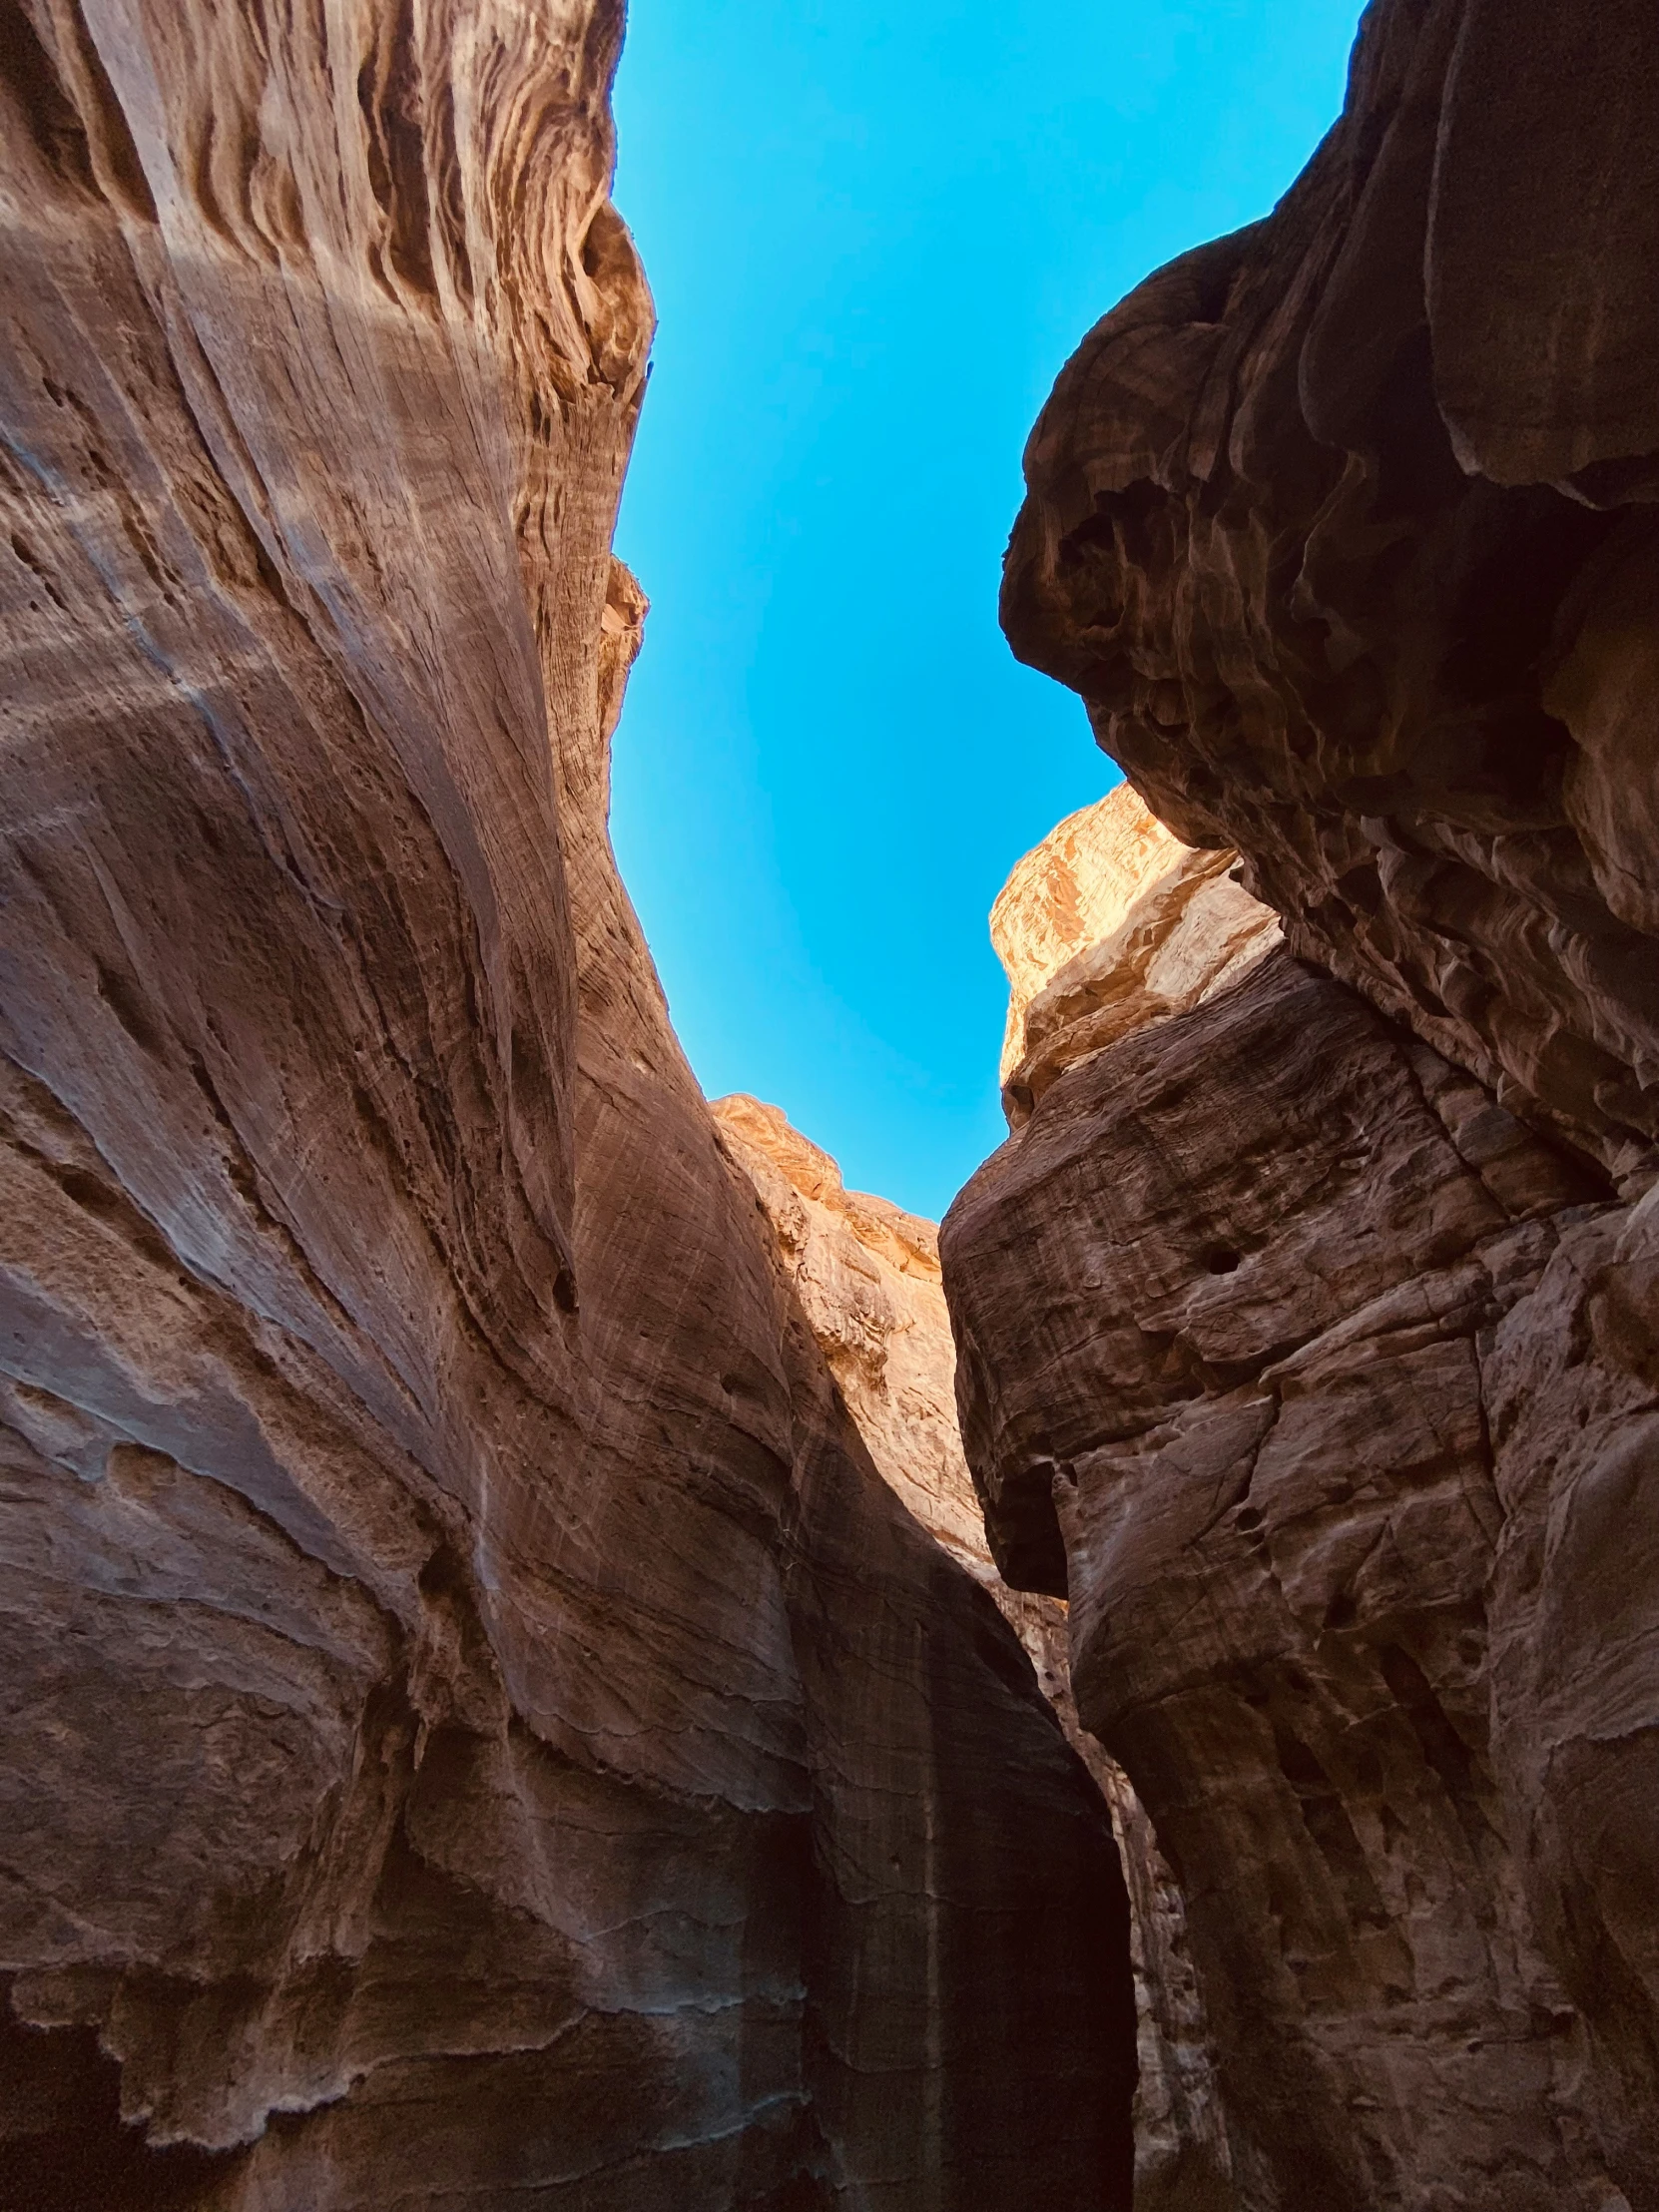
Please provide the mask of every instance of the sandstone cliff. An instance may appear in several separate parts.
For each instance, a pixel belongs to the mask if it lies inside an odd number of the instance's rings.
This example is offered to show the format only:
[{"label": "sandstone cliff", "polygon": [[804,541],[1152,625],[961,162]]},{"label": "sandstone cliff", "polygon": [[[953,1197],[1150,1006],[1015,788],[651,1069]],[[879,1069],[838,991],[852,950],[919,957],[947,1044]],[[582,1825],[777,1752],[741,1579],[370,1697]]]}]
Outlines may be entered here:
[{"label": "sandstone cliff", "polygon": [[991,911],[991,936],[1009,978],[1010,997],[1001,1068],[1004,1106],[1011,1126],[1019,1126],[1057,1075],[1122,1034],[1204,1002],[1245,973],[1281,938],[1279,919],[1235,881],[1236,853],[1185,847],[1149,811],[1133,788],[1123,784],[1094,806],[1069,818],[1017,863]]},{"label": "sandstone cliff", "polygon": [[395,2212],[395,2208],[1005,2207],[1121,2204],[1128,2174],[1128,1965],[1110,1832],[991,1601],[900,1510],[875,1472],[679,1053],[605,837],[606,747],[644,605],[608,545],[652,327],[648,294],[608,189],[617,5],[353,0],[322,10],[182,0],[8,0],[0,14],[0,245],[9,330],[0,371],[0,585],[8,658],[0,1014],[0,1457],[4,1460],[0,2199],[35,2211]]},{"label": "sandstone cliff", "polygon": [[1100,740],[1179,837],[1244,853],[1248,887],[1282,913],[1291,947],[1347,980],[1528,1115],[1627,1173],[1659,1137],[1659,991],[1651,946],[1659,921],[1659,802],[1651,609],[1658,579],[1659,301],[1651,276],[1659,242],[1659,15],[1643,0],[1562,9],[1551,0],[1376,0],[1361,26],[1345,116],[1273,217],[1160,271],[1103,319],[1065,369],[1026,450],[1029,493],[1008,554],[1003,619],[1017,651],[1081,692]]},{"label": "sandstone cliff", "polygon": [[[740,1094],[714,1102],[713,1113],[724,1141],[753,1182],[811,1326],[876,1466],[917,1521],[987,1588],[1025,1646],[1040,1686],[1110,1809],[1128,1884],[1138,2022],[1139,2075],[1135,2103],[1135,2205],[1138,2212],[1223,2212],[1230,2201],[1231,2162],[1210,2053],[1210,2037],[1188,1949],[1183,1899],[1125,1774],[1080,1725],[1071,1691],[1065,1605],[1053,1596],[1012,1589],[995,1570],[962,1446],[954,1404],[954,1353],[933,1224],[866,1194],[845,1190],[835,1161],[796,1130],[779,1109]],[[1014,877],[1038,910],[1054,911],[1069,888],[1098,889],[1089,858],[1050,839],[1067,882],[1046,892],[1041,867],[1030,854]]]},{"label": "sandstone cliff", "polygon": [[941,1235],[966,1446],[1002,1570],[1025,1587],[1070,1592],[1073,1675],[1081,1716],[1126,1768],[1181,1879],[1217,2048],[1241,2206],[1345,2211],[1659,2206],[1659,1268],[1653,1174],[1652,684],[1659,407],[1651,271],[1659,218],[1659,16],[1632,3],[1579,11],[1478,0],[1379,0],[1364,20],[1344,119],[1272,218],[1153,276],[1085,340],[1033,435],[1003,604],[1015,647],[1081,691],[1099,736],[1178,837],[1242,854],[1246,884],[1283,915],[1287,945],[1215,997],[1069,1064],[949,1213]]}]

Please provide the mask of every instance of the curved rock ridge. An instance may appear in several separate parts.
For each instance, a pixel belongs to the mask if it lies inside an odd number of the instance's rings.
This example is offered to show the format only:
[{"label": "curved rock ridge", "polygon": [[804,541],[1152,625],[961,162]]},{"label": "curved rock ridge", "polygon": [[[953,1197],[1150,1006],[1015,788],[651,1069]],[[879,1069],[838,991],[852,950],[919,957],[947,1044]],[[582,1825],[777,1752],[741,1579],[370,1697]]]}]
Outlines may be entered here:
[{"label": "curved rock ridge", "polygon": [[1201,1003],[1247,972],[1281,937],[1279,917],[1241,888],[1232,851],[1199,851],[1183,845],[1157,821],[1131,786],[1123,784],[1094,806],[1067,819],[1015,866],[991,912],[991,935],[1010,980],[1010,1003],[1001,1072],[1004,1108],[1011,1127],[1018,1129],[1057,1074],[1129,1031]]},{"label": "curved rock ridge", "polygon": [[1659,580],[1659,307],[1650,276],[1659,247],[1659,14],[1643,0],[1564,10],[1549,0],[1376,0],[1363,20],[1343,118],[1271,218],[1159,271],[1101,321],[1065,369],[1026,449],[1028,495],[1009,549],[1002,612],[1015,651],[1081,692],[1100,740],[1180,838],[1245,854],[1247,888],[1283,914],[1288,941],[1475,1074],[1517,1111],[1563,1133],[1619,1177],[1650,1174],[1659,1117],[1659,793],[1653,607]]},{"label": "curved rock ridge", "polygon": [[1128,2189],[1128,1973],[1109,1828],[996,1609],[880,1481],[679,1051],[605,832],[607,746],[645,602],[608,547],[651,334],[650,297],[609,193],[612,0],[339,0],[325,9],[181,0],[8,0],[0,26],[0,479],[6,803],[0,837],[0,2199],[39,2212],[699,2212],[1122,2205]]},{"label": "curved rock ridge", "polygon": [[1023,1643],[1041,1689],[1110,1809],[1127,1879],[1140,2063],[1134,2110],[1136,2212],[1224,2212],[1231,2199],[1231,2161],[1210,2052],[1208,2030],[1187,1943],[1184,1901],[1127,1777],[1079,1723],[1070,1683],[1065,1604],[1052,1596],[1012,1589],[995,1570],[962,1446],[954,1404],[954,1351],[937,1254],[937,1227],[880,1199],[845,1189],[834,1159],[798,1132],[780,1109],[740,1093],[714,1102],[712,1110],[723,1140],[752,1181],[814,1333],[877,1467],[916,1520],[987,1588]]}]

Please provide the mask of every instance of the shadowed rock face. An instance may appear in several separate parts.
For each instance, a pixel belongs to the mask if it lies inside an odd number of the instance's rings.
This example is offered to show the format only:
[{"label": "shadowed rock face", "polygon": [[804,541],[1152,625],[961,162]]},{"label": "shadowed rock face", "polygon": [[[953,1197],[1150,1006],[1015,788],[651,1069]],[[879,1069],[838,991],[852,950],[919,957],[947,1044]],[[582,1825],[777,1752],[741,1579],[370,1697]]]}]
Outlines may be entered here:
[{"label": "shadowed rock face", "polygon": [[[1623,1545],[1646,1557],[1642,1518],[1616,1538],[1591,1501],[1635,1483],[1655,1402],[1628,1355],[1587,1375],[1571,1350],[1620,1283],[1633,1300],[1652,1236],[1645,1217],[1606,1204],[1461,1074],[1346,991],[1279,953],[1214,1004],[1123,1040],[1064,1076],[951,1209],[943,1233],[966,1446],[1009,1579],[1070,1592],[1073,1675],[1081,1717],[1126,1768],[1184,1888],[1248,2204],[1345,2207],[1596,2205],[1654,2175],[1650,1911],[1616,1870],[1644,1863],[1651,1839],[1655,1600]],[[1572,1649],[1544,1621],[1575,1620]]]},{"label": "shadowed rock face", "polygon": [[1120,2205],[1128,2173],[1127,1967],[1108,1829],[991,1602],[895,1505],[874,1471],[680,1055],[605,836],[606,747],[645,603],[608,548],[652,320],[630,242],[607,198],[616,7],[352,0],[328,10],[7,0],[0,10],[0,251],[9,327],[0,372],[0,594],[7,654],[0,985],[0,2199],[50,2212],[171,2206],[242,2212],[459,2208]]},{"label": "shadowed rock face", "polygon": [[1068,1596],[1080,1716],[1125,1766],[1183,1887],[1228,2109],[1239,2203],[1291,2212],[1659,2207],[1659,1288],[1652,1144],[1659,822],[1653,820],[1659,187],[1659,18],[1649,9],[1384,0],[1365,17],[1346,116],[1273,218],[1152,277],[1085,340],[1034,432],[1003,604],[1015,648],[1082,692],[1100,738],[1178,836],[1244,855],[1246,882],[1283,914],[1287,942],[1241,983],[1062,1068],[942,1225],[964,1441],[1005,1575]]},{"label": "shadowed rock face", "polygon": [[1029,495],[1010,548],[1002,609],[1014,650],[1081,692],[1100,740],[1180,837],[1243,852],[1247,886],[1282,913],[1291,947],[1349,980],[1528,1116],[1542,1116],[1619,1173],[1639,1164],[1659,1134],[1659,709],[1653,605],[1659,584],[1659,14],[1643,0],[1562,9],[1549,0],[1377,0],[1362,25],[1346,115],[1272,218],[1162,270],[1103,319],[1065,369],[1026,450]]},{"label": "shadowed rock face", "polygon": [[[1187,1943],[1184,1901],[1126,1776],[1079,1723],[1070,1681],[1065,1605],[1053,1596],[1011,1588],[995,1570],[963,1451],[954,1402],[954,1346],[940,1275],[936,1226],[871,1195],[845,1190],[836,1163],[792,1126],[781,1110],[741,1094],[715,1101],[712,1111],[723,1141],[751,1179],[814,1333],[875,1465],[912,1514],[988,1591],[1024,1645],[1041,1688],[1109,1807],[1121,1851],[1130,1911],[1139,2068],[1134,2111],[1136,2212],[1221,2212],[1231,2201],[1231,2163],[1211,2059],[1210,2039]],[[1015,870],[1039,909],[1057,910],[1034,867]],[[1112,893],[1084,863],[1080,885],[1100,912]]]}]

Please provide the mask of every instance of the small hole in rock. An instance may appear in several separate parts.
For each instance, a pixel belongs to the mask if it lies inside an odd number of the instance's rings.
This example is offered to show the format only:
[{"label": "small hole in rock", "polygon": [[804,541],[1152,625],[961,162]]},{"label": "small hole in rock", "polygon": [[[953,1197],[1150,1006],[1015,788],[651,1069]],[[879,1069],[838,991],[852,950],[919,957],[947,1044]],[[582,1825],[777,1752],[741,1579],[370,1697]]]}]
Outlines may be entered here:
[{"label": "small hole in rock", "polygon": [[1231,1247],[1219,1244],[1206,1247],[1200,1257],[1203,1266],[1213,1275],[1224,1275],[1235,1271],[1241,1263],[1241,1255]]}]

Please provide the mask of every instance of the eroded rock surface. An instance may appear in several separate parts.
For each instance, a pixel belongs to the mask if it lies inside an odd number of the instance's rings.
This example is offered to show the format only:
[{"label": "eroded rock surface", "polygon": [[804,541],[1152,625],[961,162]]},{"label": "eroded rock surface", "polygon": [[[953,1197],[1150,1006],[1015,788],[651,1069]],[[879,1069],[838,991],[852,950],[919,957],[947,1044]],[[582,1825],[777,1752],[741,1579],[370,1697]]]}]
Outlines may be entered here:
[{"label": "eroded rock surface", "polygon": [[[988,1526],[1010,1580],[1071,1591],[1073,1671],[1081,1716],[1127,1771],[1182,1882],[1250,2204],[1514,2206],[1651,2200],[1653,2085],[1623,2071],[1642,2039],[1643,1917],[1612,1870],[1641,1862],[1650,1840],[1644,1723],[1620,1743],[1651,1682],[1651,1601],[1602,1648],[1597,1589],[1632,1577],[1582,1514],[1604,1481],[1623,1493],[1649,1404],[1629,1368],[1579,1380],[1593,1408],[1563,1454],[1560,1369],[1617,1249],[1636,1267],[1647,1232],[1449,1066],[1338,985],[1279,954],[1213,1005],[1119,1042],[1063,1079],[951,1210],[944,1234],[968,1455],[988,1494]],[[1581,1607],[1598,1665],[1574,1668],[1539,1622],[1543,1604]],[[1607,1873],[1559,1864],[1594,1838]],[[1546,1940],[1551,1904],[1577,1939]],[[1543,1455],[1526,1417],[1558,1427]],[[1550,1722],[1532,1674],[1550,1674]]]},{"label": "eroded rock surface", "polygon": [[1645,0],[1563,9],[1549,0],[1379,0],[1364,16],[1345,116],[1273,217],[1161,270],[1101,321],[1063,373],[1026,451],[1029,496],[1010,547],[1003,616],[1016,651],[1081,692],[1100,739],[1179,837],[1244,853],[1247,887],[1282,913],[1291,947],[1352,982],[1528,1117],[1543,1116],[1621,1175],[1642,1164],[1659,1132],[1659,799],[1653,606],[1659,579],[1659,306],[1651,276],[1659,240],[1659,15]]},{"label": "eroded rock surface", "polygon": [[781,1110],[741,1093],[714,1101],[712,1112],[719,1135],[752,1182],[809,1325],[877,1468],[911,1515],[977,1579],[995,1581],[979,1509],[961,1447],[954,1400],[954,1354],[938,1259],[937,1226],[878,1197],[845,1189],[836,1161],[797,1130]]},{"label": "eroded rock surface", "polygon": [[846,1190],[834,1160],[795,1129],[780,1109],[740,1094],[716,1101],[712,1110],[723,1139],[753,1182],[806,1315],[875,1464],[916,1520],[985,1586],[1026,1647],[1037,1681],[1111,1812],[1128,1884],[1140,2066],[1134,2106],[1136,2212],[1224,2212],[1230,2201],[1231,2162],[1203,2007],[1187,1943],[1184,1901],[1128,1778],[1080,1723],[1071,1690],[1065,1605],[1057,1597],[1010,1587],[995,1570],[961,1442],[954,1402],[954,1349],[939,1267],[936,1226],[866,1194]]},{"label": "eroded rock surface", "polygon": [[1000,1565],[1017,1584],[1068,1593],[1078,1710],[1128,1772],[1181,1882],[1220,2064],[1241,2205],[1319,2210],[1659,2207],[1659,1300],[1652,1179],[1657,831],[1652,819],[1656,400],[1652,259],[1659,226],[1659,16],[1630,4],[1589,11],[1467,0],[1380,0],[1364,18],[1345,118],[1272,218],[1153,276],[1085,340],[1034,432],[1003,607],[1015,647],[1082,692],[1098,733],[1176,835],[1244,856],[1246,884],[1283,914],[1288,945],[1203,1004],[1072,1061],[948,1214],[941,1237],[966,1444]]},{"label": "eroded rock surface", "polygon": [[1199,851],[1184,845],[1153,816],[1127,783],[1065,822],[1017,863],[991,911],[991,938],[1010,980],[1010,998],[1001,1069],[1004,1108],[1016,1128],[1057,1075],[1118,1036],[1204,1002],[1250,969],[1281,937],[1279,917],[1241,888],[1232,851]]},{"label": "eroded rock surface", "polygon": [[1066,818],[1014,865],[990,912],[991,940],[1009,980],[1010,998],[1000,1070],[1004,1082],[1023,1054],[1025,1010],[1050,979],[1075,956],[1110,935],[1147,884],[1169,871],[1187,849],[1143,804],[1132,786],[1121,785],[1097,802]]},{"label": "eroded rock surface", "polygon": [[617,6],[351,0],[325,9],[29,0],[0,13],[0,241],[9,331],[0,372],[0,590],[7,654],[0,1032],[1,1676],[0,2198],[39,2211],[361,2212],[1118,2205],[1128,2182],[1127,1976],[1109,1832],[995,1607],[896,1505],[872,1465],[678,1050],[605,836],[606,747],[644,605],[608,544],[652,326],[648,294],[608,189]]}]

